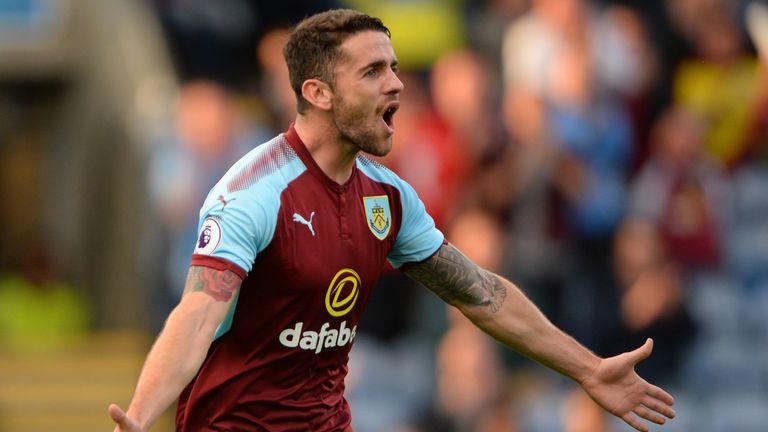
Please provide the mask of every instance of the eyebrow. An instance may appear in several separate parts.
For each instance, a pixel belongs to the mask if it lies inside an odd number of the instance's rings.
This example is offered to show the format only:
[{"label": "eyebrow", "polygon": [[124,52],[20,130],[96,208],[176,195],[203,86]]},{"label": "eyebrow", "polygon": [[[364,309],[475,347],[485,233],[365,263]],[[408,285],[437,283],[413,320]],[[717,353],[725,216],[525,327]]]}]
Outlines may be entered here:
[{"label": "eyebrow", "polygon": [[[376,60],[360,68],[359,70],[362,71],[366,70],[370,68],[376,69],[386,67],[389,63],[385,60]],[[391,67],[397,67],[398,63],[397,59],[394,59],[391,64]]]}]

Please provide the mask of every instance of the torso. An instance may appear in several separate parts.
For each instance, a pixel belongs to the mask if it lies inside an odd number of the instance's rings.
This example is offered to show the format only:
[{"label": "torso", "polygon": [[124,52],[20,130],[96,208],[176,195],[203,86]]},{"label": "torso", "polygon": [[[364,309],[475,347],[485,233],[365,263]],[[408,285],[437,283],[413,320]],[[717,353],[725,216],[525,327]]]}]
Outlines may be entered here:
[{"label": "torso", "polygon": [[[271,241],[258,255],[242,285],[229,329],[214,342],[200,373],[183,394],[177,415],[178,427],[184,430],[238,430],[260,426],[266,430],[327,431],[349,429],[351,419],[348,406],[343,396],[348,357],[365,304],[396,241],[402,217],[401,191],[394,185],[374,180],[357,166],[347,184],[338,185],[323,175],[295,134],[289,131],[283,143],[265,145],[291,145],[282,151],[295,156],[307,169],[288,181],[285,188],[272,196],[279,199]],[[228,183],[228,191],[241,194],[249,192],[248,183],[234,177]],[[224,225],[230,209],[225,208],[216,215]],[[368,171],[377,168],[375,163],[362,159]]]}]

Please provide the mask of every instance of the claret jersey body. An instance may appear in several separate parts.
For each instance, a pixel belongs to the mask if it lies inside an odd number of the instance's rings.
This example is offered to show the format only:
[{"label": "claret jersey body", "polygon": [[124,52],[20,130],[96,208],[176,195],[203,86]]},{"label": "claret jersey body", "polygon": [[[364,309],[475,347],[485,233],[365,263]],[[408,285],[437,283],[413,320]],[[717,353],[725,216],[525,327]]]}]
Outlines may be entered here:
[{"label": "claret jersey body", "polygon": [[229,314],[218,329],[214,341],[197,377],[189,384],[180,397],[176,420],[178,430],[351,431],[351,414],[343,395],[348,357],[366,303],[387,259],[395,267],[429,258],[445,240],[411,187],[382,165],[358,155],[351,178],[341,186],[323,174],[292,127],[289,131],[254,149],[231,168],[211,191],[200,212],[199,235],[191,264],[233,271],[245,279]]}]

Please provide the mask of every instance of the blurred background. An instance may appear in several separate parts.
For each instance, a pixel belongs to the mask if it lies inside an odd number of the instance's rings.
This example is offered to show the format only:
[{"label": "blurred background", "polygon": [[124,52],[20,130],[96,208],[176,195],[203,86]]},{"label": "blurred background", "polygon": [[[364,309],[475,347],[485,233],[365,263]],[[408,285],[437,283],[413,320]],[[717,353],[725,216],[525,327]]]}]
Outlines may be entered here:
[{"label": "blurred background", "polygon": [[[316,0],[0,0],[0,317],[0,431],[109,431],[108,403],[128,404],[145,353],[181,291],[195,237],[198,209],[211,185],[246,151],[287,128],[296,113],[281,50],[289,27],[308,14],[331,8],[353,7],[382,18],[391,30],[405,85],[392,153],[382,161],[414,186],[446,236],[478,263],[515,281],[555,323],[602,356],[639,347],[647,336],[655,339],[654,355],[638,367],[642,375],[667,388],[676,396],[678,417],[664,431],[764,432],[768,424],[768,68],[745,31],[746,0]],[[347,390],[356,429],[361,432],[425,431],[620,432],[630,428],[603,414],[573,383],[497,345],[429,292],[395,273],[387,273],[371,299],[351,356]],[[154,430],[172,430],[169,414]]]}]

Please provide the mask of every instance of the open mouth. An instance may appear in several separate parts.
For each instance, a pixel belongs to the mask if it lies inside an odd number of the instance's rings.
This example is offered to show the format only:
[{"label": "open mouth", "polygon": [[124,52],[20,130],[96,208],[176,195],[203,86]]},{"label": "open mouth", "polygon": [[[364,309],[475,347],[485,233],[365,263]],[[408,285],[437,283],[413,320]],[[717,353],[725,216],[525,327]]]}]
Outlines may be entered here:
[{"label": "open mouth", "polygon": [[399,104],[393,103],[388,106],[384,111],[382,116],[383,120],[391,134],[394,130],[394,113],[399,109]]}]

